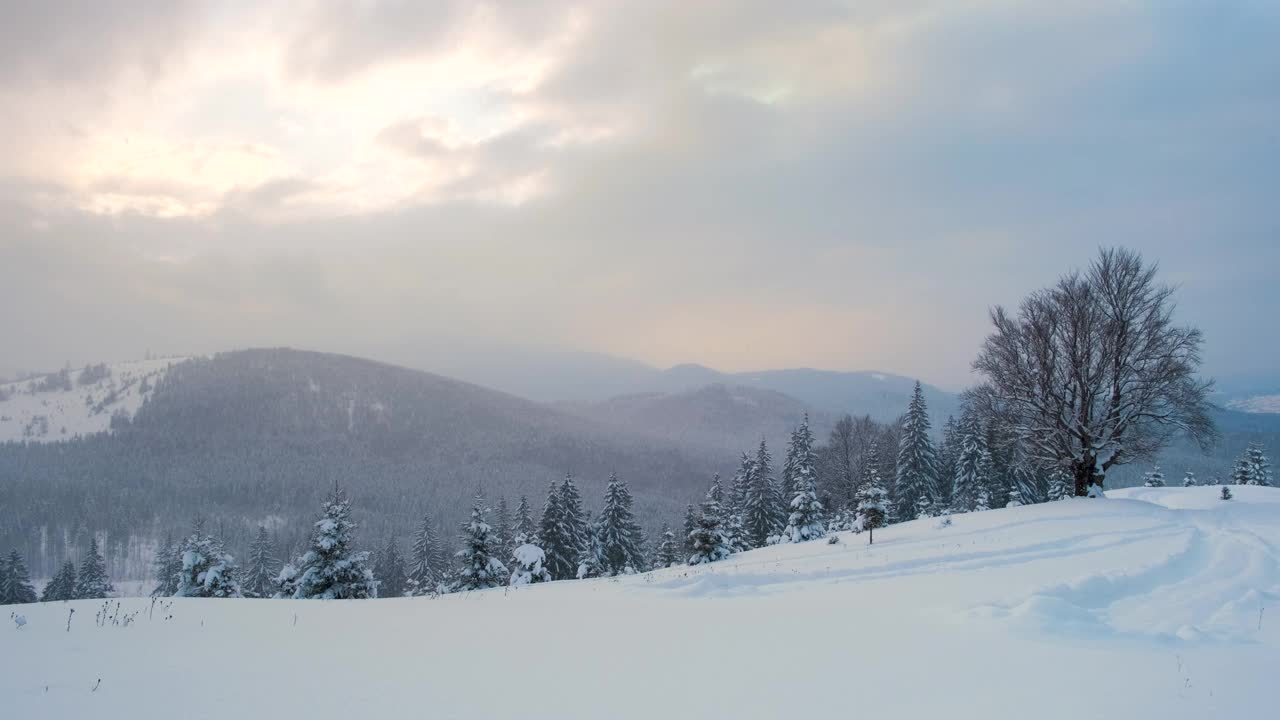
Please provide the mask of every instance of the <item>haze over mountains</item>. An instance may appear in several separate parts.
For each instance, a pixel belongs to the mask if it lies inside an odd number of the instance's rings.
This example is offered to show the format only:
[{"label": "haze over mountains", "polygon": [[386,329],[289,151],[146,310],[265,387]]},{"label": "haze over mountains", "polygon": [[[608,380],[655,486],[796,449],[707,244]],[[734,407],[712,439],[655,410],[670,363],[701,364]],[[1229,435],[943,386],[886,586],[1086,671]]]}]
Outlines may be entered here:
[{"label": "haze over mountains", "polygon": [[[693,364],[661,370],[624,362],[616,375],[601,369],[579,388],[581,396],[624,387],[633,391],[609,397],[538,402],[448,377],[347,356],[283,349],[226,352],[209,358],[154,360],[62,372],[0,387],[0,538],[25,553],[37,575],[48,575],[60,558],[82,545],[85,533],[104,534],[116,577],[143,577],[156,542],[201,516],[217,522],[230,545],[240,546],[260,523],[273,528],[286,548],[304,537],[318,500],[336,481],[352,489],[365,538],[404,537],[419,517],[427,515],[449,536],[476,490],[514,502],[523,494],[538,509],[548,482],[573,472],[591,508],[612,471],[627,479],[636,497],[638,517],[651,532],[664,522],[678,524],[686,504],[701,497],[712,474],[733,475],[739,454],[764,438],[780,459],[788,435],[807,413],[820,444],[837,418],[846,412],[892,423],[906,406],[913,380],[884,373],[847,373],[805,370],[723,373]],[[1208,480],[1251,440],[1280,445],[1280,415],[1219,412],[1223,441],[1210,458],[1188,444],[1176,443],[1161,456],[1171,474],[1190,468]],[[925,385],[936,434],[956,406],[957,396]],[[1146,466],[1129,466],[1108,477],[1113,488],[1134,483]],[[551,373],[543,397],[569,386],[571,372]]]}]

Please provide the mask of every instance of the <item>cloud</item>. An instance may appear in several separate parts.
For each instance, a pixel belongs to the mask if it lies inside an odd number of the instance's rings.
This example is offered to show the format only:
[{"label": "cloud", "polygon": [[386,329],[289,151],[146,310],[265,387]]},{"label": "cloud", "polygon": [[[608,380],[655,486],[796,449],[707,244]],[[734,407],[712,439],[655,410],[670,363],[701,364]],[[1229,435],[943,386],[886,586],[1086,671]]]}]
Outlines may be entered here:
[{"label": "cloud", "polygon": [[1280,260],[1271,192],[1279,179],[1277,10],[1268,4],[935,2],[801,3],[750,2],[438,3],[370,2],[183,5],[161,11],[146,2],[123,2],[116,18],[19,6],[10,63],[0,65],[0,260],[8,266],[0,304],[12,308],[40,296],[42,322],[30,324],[0,366],[49,366],[162,342],[191,349],[286,343],[358,352],[415,333],[561,346],[631,355],[660,365],[692,359],[738,370],[780,365],[878,368],[960,385],[985,330],[988,305],[1012,302],[1110,244],[1128,244],[1157,259],[1183,287],[1185,316],[1206,328],[1213,367],[1245,370],[1279,348],[1255,334],[1240,308],[1280,312],[1266,269]]}]

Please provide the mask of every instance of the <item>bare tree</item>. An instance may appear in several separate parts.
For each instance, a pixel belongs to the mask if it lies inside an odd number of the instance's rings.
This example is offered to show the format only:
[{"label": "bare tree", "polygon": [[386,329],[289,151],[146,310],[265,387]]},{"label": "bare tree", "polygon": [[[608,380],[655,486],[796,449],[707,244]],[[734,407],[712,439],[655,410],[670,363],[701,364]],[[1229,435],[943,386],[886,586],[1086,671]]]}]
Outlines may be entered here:
[{"label": "bare tree", "polygon": [[1023,444],[1029,456],[1041,465],[1066,469],[1073,475],[1076,495],[1087,495],[1091,484],[1101,486],[1108,468],[1153,457],[1178,432],[1187,434],[1207,450],[1218,435],[1209,416],[1208,394],[1213,382],[1196,379],[1202,339],[1199,329],[1173,325],[1173,288],[1155,283],[1156,264],[1145,265],[1139,253],[1123,249],[1104,249],[1086,272],[1075,271],[1061,278],[1054,287],[1035,292],[1023,301],[1015,317],[1000,306],[990,312],[995,331],[987,338],[974,366],[988,381],[971,394],[987,416],[1007,426]]}]

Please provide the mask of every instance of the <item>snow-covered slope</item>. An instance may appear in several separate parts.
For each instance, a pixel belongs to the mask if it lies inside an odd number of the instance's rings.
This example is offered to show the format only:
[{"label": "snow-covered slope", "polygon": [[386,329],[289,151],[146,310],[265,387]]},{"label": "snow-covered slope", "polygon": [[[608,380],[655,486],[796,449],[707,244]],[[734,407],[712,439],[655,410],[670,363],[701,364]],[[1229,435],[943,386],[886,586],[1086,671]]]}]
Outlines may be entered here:
[{"label": "snow-covered slope", "polygon": [[131,418],[171,365],[185,358],[168,358],[97,366],[0,385],[0,442],[18,441],[49,442],[109,431],[112,416],[118,414]]},{"label": "snow-covered slope", "polygon": [[1219,501],[1217,487],[1124,490],[1105,500],[1076,500],[957,516],[949,528],[927,519],[880,530],[872,547],[863,535],[755,551],[699,568],[675,568],[618,580],[568,582],[439,598],[342,602],[131,599],[17,607],[28,625],[0,627],[0,691],[8,717],[187,718],[307,717],[686,718],[1233,718],[1274,718],[1280,645],[1280,489],[1239,487],[1233,501]]}]

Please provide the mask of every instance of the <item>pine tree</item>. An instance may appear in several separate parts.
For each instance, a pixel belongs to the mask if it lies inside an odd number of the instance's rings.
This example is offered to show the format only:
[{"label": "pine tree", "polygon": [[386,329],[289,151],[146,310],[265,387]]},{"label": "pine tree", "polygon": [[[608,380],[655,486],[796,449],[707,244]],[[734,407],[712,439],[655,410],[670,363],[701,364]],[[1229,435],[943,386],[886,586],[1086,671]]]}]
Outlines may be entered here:
[{"label": "pine tree", "polygon": [[275,545],[265,527],[260,526],[254,540],[249,545],[248,564],[243,575],[241,590],[246,597],[255,598],[270,598],[275,589],[274,578],[277,574],[276,567],[280,564],[275,554]]},{"label": "pine tree", "polygon": [[454,589],[458,591],[480,590],[499,586],[508,580],[508,572],[506,566],[497,558],[497,542],[491,527],[485,520],[486,510],[483,497],[477,495],[474,501],[469,521],[462,524],[462,535],[463,549],[456,553],[462,561],[462,566]]},{"label": "pine tree", "polygon": [[722,513],[715,491],[716,486],[714,485],[701,506],[697,524],[690,536],[692,551],[687,562],[690,566],[718,561],[732,554],[728,538],[724,534],[720,526]]},{"label": "pine tree", "polygon": [[574,538],[568,536],[562,520],[562,506],[560,489],[555,482],[551,482],[543,509],[539,531],[539,545],[545,555],[544,565],[554,580],[570,579],[576,576],[578,548]]},{"label": "pine tree", "polygon": [[16,550],[11,550],[7,561],[0,560],[0,604],[25,604],[37,602],[37,595],[30,582],[29,571],[24,559]]},{"label": "pine tree", "polygon": [[445,552],[428,516],[424,515],[417,531],[414,536],[409,565],[407,569],[406,585],[410,595],[425,595],[437,592],[444,580],[445,568],[447,562]]},{"label": "pine tree", "polygon": [[887,524],[889,515],[889,497],[879,477],[878,469],[873,464],[865,475],[865,479],[859,490],[857,498],[857,521],[860,527],[869,532],[869,544],[873,544],[874,539],[873,530]]},{"label": "pine tree", "polygon": [[772,538],[780,535],[787,523],[790,511],[788,505],[791,495],[784,495],[783,484],[773,477],[772,458],[763,439],[758,448],[754,466],[757,479],[767,491],[767,503],[770,515],[770,527],[768,537]]},{"label": "pine tree", "polygon": [[585,547],[588,533],[588,523],[580,494],[571,474],[567,473],[560,487],[560,519],[570,559],[578,556]]},{"label": "pine tree", "polygon": [[1272,476],[1269,459],[1265,453],[1262,445],[1255,443],[1250,443],[1245,454],[1250,470],[1250,484],[1261,486],[1270,486],[1272,482]]},{"label": "pine tree", "polygon": [[342,489],[335,487],[334,492],[324,501],[320,519],[316,521],[309,548],[294,564],[286,566],[281,575],[281,587],[279,595],[296,599],[362,599],[376,597],[376,581],[367,566],[368,552],[354,550],[354,533],[356,526],[350,519],[351,503]]},{"label": "pine tree", "polygon": [[986,444],[986,437],[975,414],[967,410],[961,420],[958,430],[959,434],[960,452],[956,464],[956,473],[953,484],[952,501],[953,509],[958,512],[975,511],[980,493],[987,496],[987,486],[991,461],[990,454]]},{"label": "pine tree", "polygon": [[792,435],[792,445],[787,454],[793,458],[792,467],[793,494],[790,500],[788,522],[782,533],[782,537],[785,542],[799,543],[825,536],[825,524],[822,504],[817,498],[814,454],[812,448],[813,437],[808,425],[808,417],[806,413],[803,423]]},{"label": "pine tree", "polygon": [[633,499],[625,483],[614,473],[610,477],[599,522],[599,540],[602,545],[604,574],[617,575],[641,571],[645,565],[640,543],[640,529],[634,518],[632,511]]},{"label": "pine tree", "polygon": [[498,548],[500,557],[510,557],[514,549],[513,541],[515,532],[510,511],[505,497],[499,497],[495,509],[493,530],[496,547]]},{"label": "pine tree", "polygon": [[89,550],[85,555],[78,573],[76,595],[77,599],[97,599],[106,597],[115,590],[108,578],[104,559],[99,552],[96,537],[91,537]]},{"label": "pine tree", "polygon": [[693,553],[693,534],[700,522],[700,511],[692,504],[687,504],[683,524],[683,532],[681,546],[682,554],[686,558]]},{"label": "pine tree", "polygon": [[43,602],[72,600],[76,597],[77,577],[75,565],[71,560],[66,560],[58,571],[44,589],[41,598]]},{"label": "pine tree", "polygon": [[536,539],[537,527],[531,515],[531,509],[526,496],[522,495],[517,509],[515,521],[515,534],[512,541],[518,544],[531,543]]},{"label": "pine tree", "polygon": [[[545,567],[545,554],[542,549],[532,542],[523,542],[514,549],[512,560],[512,564],[514,568],[509,580],[509,585],[516,586],[552,581],[551,575]],[[517,537],[523,537],[523,533],[517,532]]]},{"label": "pine tree", "polygon": [[181,543],[178,550],[180,563],[174,595],[179,597],[234,598],[242,597],[238,579],[238,569],[231,555],[226,552],[221,541],[205,532],[203,522],[198,520],[192,533]]},{"label": "pine tree", "polygon": [[1192,487],[1198,485],[1194,471],[1188,470],[1184,473],[1183,487]]},{"label": "pine tree", "polygon": [[1048,490],[1048,500],[1053,501],[1064,500],[1074,496],[1073,483],[1073,479],[1070,474],[1063,470],[1057,470],[1050,476]]},{"label": "pine tree", "polygon": [[1144,474],[1144,486],[1153,488],[1160,487],[1165,487],[1164,476],[1160,469],[1160,465],[1155,465],[1151,470]]},{"label": "pine tree", "polygon": [[[751,459],[744,453],[740,473],[745,475],[742,522],[743,544],[750,548],[764,547],[768,542],[770,536],[775,534],[775,514],[773,490],[766,475],[760,472],[760,467],[757,461]],[[687,529],[691,532],[696,523],[696,515],[694,524]]]},{"label": "pine tree", "polygon": [[781,473],[778,480],[782,497],[789,503],[795,492],[795,472],[797,459],[794,453],[797,441],[796,435],[797,431],[793,430],[789,439]]},{"label": "pine tree", "polygon": [[404,595],[409,586],[405,561],[393,537],[389,537],[387,543],[378,555],[373,571],[374,576],[378,583],[378,597],[385,598],[400,597]]},{"label": "pine tree", "polygon": [[1230,500],[1234,498],[1228,486],[1224,484],[1221,488],[1220,499],[1225,500]]},{"label": "pine tree", "polygon": [[676,542],[674,533],[668,525],[664,524],[659,535],[661,539],[655,554],[655,568],[666,568],[679,563],[679,549]]},{"label": "pine tree", "polygon": [[937,460],[929,434],[930,422],[921,384],[917,380],[907,412],[902,422],[896,469],[896,495],[897,517],[902,520],[914,519],[921,498],[926,498],[932,503],[940,494],[938,487]]},{"label": "pine tree", "polygon": [[167,597],[174,596],[177,592],[179,574],[182,568],[182,562],[180,544],[172,538],[172,535],[167,535],[165,541],[158,550],[153,565],[157,583],[151,594],[155,597]]},{"label": "pine tree", "polygon": [[575,576],[579,579],[600,577],[606,574],[604,547],[601,537],[602,530],[599,522],[591,519],[589,514],[585,522],[586,534],[583,545],[578,557],[578,564]]},{"label": "pine tree", "polygon": [[1252,466],[1249,461],[1247,451],[1236,460],[1230,476],[1232,483],[1238,485],[1246,485],[1251,484],[1253,479]]},{"label": "pine tree", "polygon": [[949,415],[943,429],[942,441],[937,453],[936,484],[938,494],[934,501],[934,506],[947,507],[952,503],[952,493],[957,462],[960,452],[959,434],[957,423],[953,417]]}]

